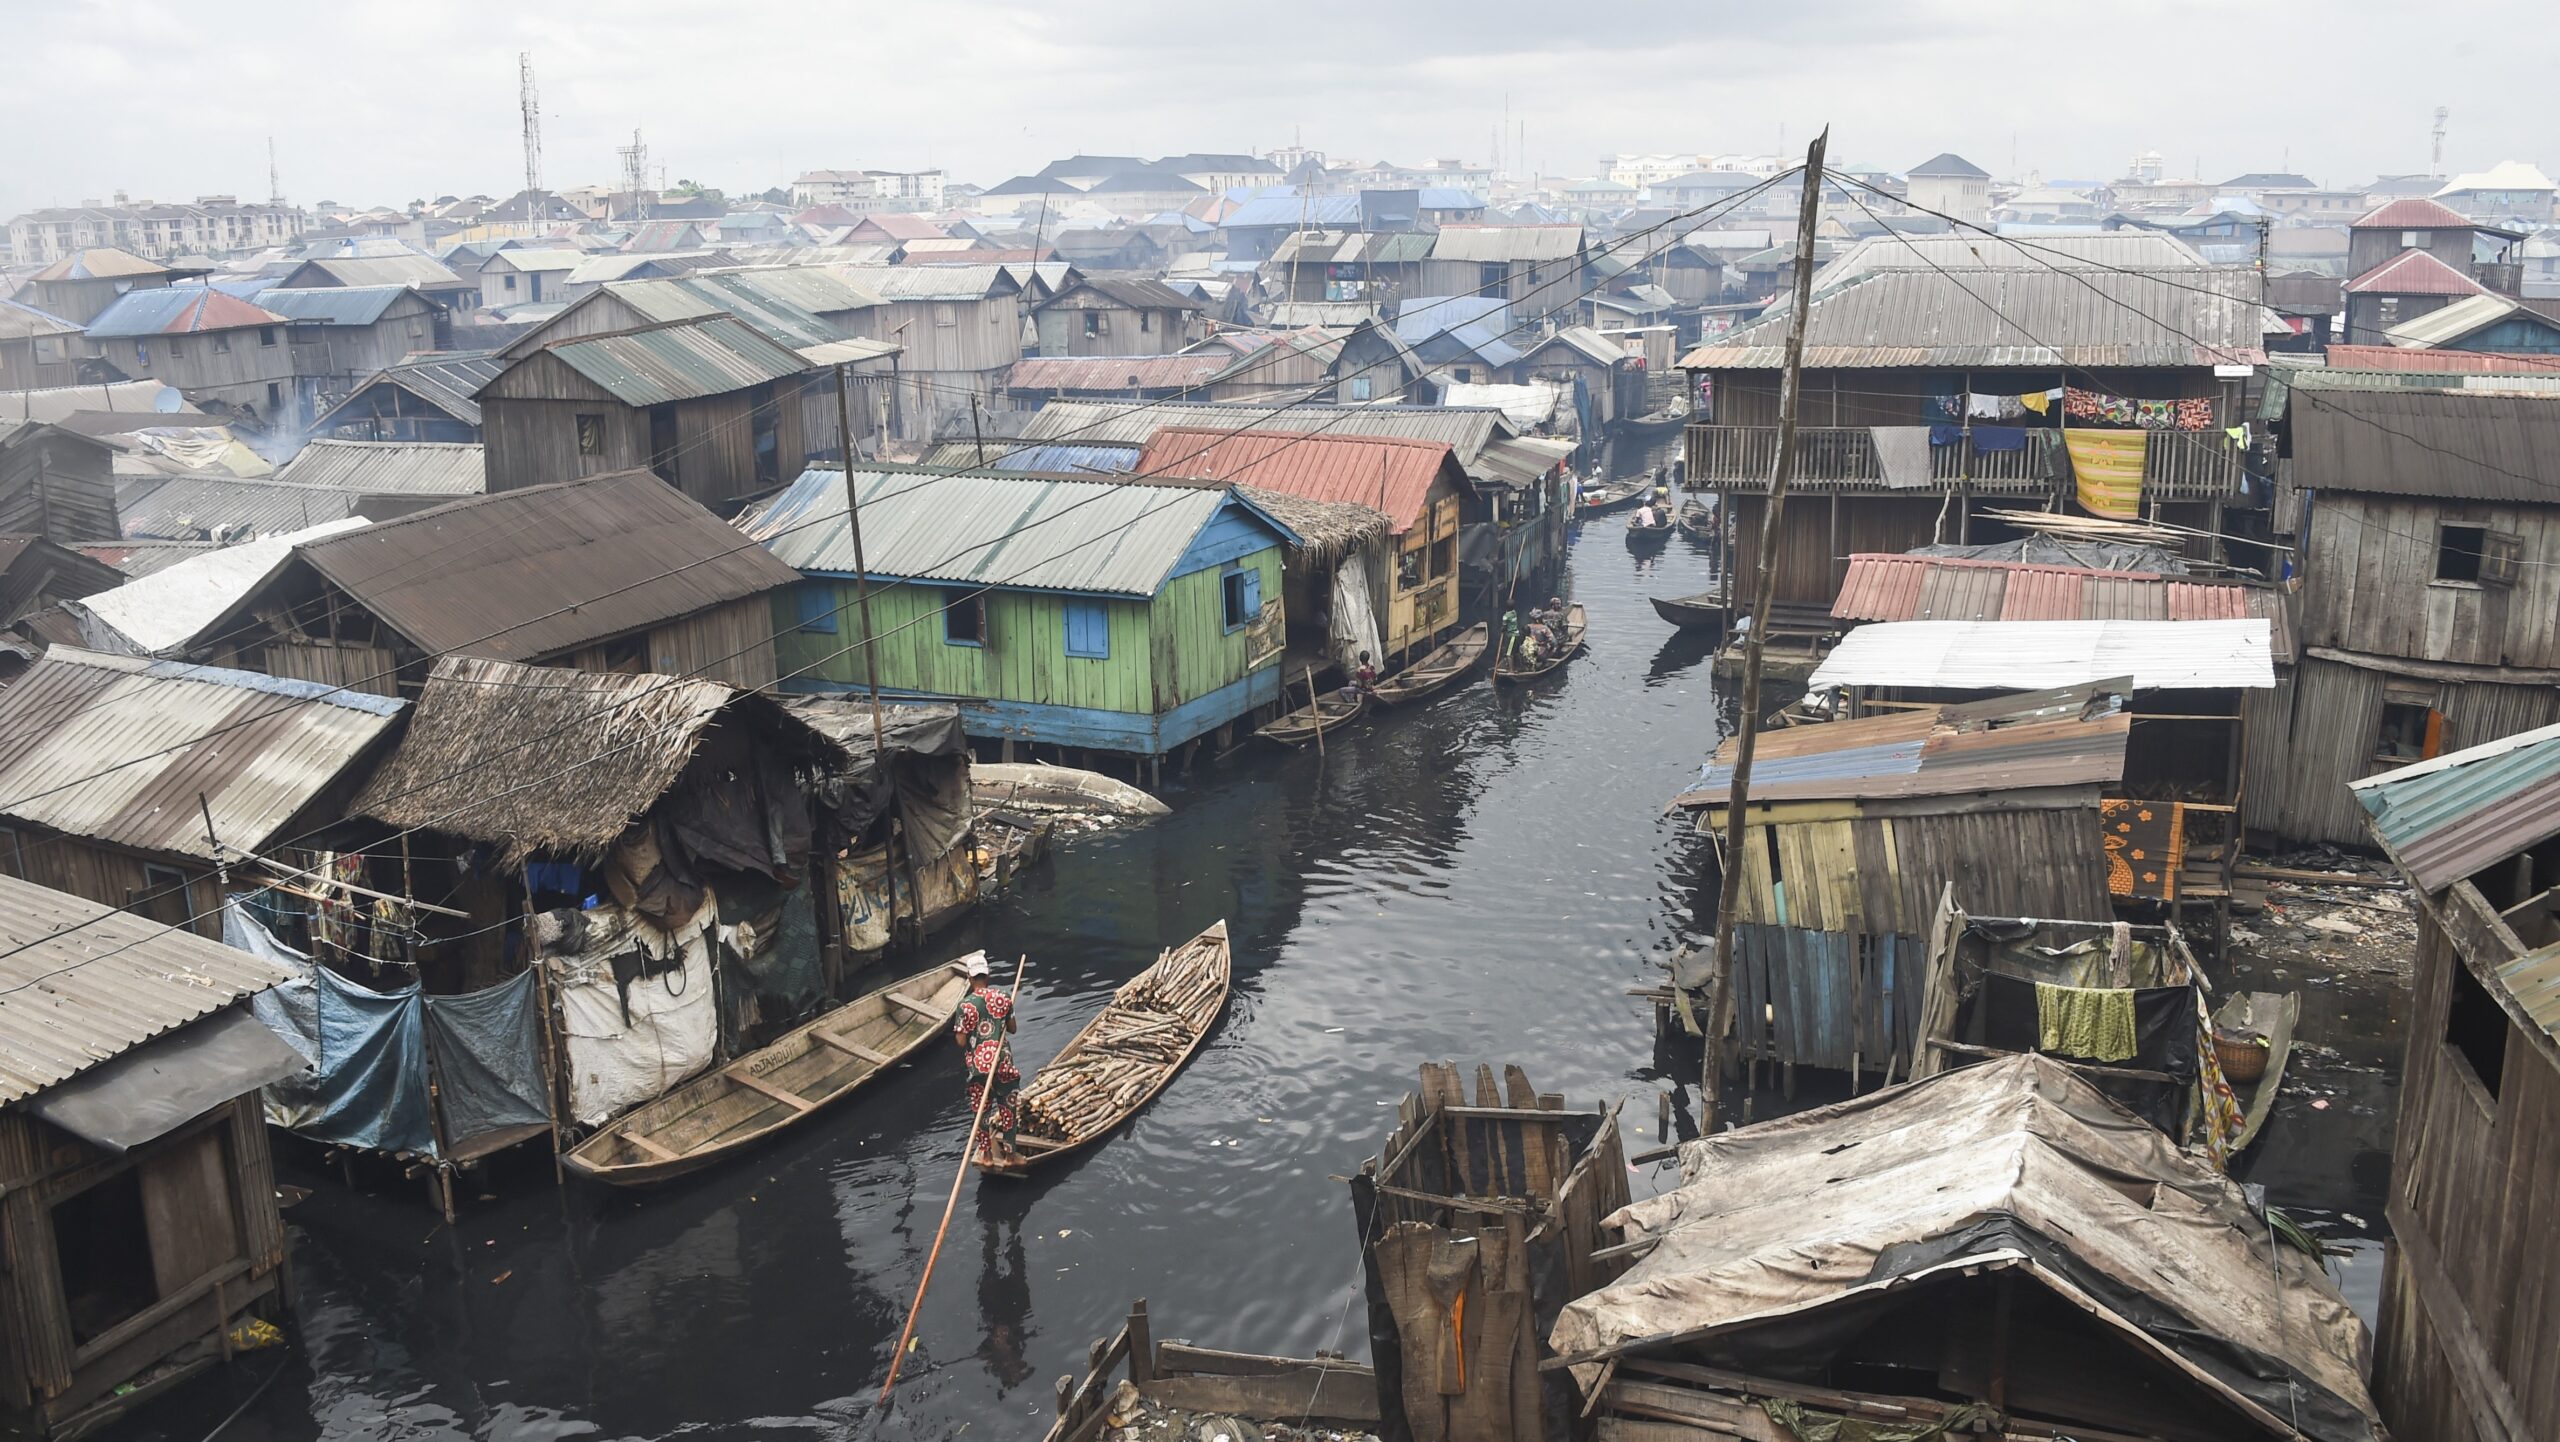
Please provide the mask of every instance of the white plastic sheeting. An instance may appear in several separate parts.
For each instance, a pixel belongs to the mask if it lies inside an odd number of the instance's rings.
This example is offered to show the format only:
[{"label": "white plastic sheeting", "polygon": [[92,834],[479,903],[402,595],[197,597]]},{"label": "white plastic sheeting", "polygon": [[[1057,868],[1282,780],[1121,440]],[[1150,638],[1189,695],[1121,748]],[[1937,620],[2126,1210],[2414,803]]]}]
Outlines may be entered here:
[{"label": "white plastic sheeting", "polygon": [[1913,621],[1876,623],[1852,629],[1818,666],[1807,686],[1814,693],[1841,686],[1891,686],[1957,690],[2032,690],[2071,686],[2129,677],[2137,690],[2170,689],[2273,688],[2270,622],[2262,618],[2197,621],[2103,620],[2051,621]]},{"label": "white plastic sheeting", "polygon": [[1452,407],[1498,407],[1515,428],[1524,432],[1544,426],[1557,415],[1560,405],[1570,418],[1569,388],[1554,382],[1537,382],[1515,385],[1453,382],[1444,385],[1443,404]]},{"label": "white plastic sheeting", "polygon": [[299,543],[369,525],[363,517],[349,517],[298,531],[210,551],[126,584],[65,604],[82,621],[83,637],[94,649],[146,656],[175,651],[283,565]]},{"label": "white plastic sheeting", "polygon": [[[666,1092],[714,1060],[718,1033],[711,941],[716,923],[716,898],[706,889],[700,912],[670,934],[637,922],[616,906],[588,910],[585,949],[575,956],[551,959],[569,1067],[571,1111],[579,1124],[592,1127]],[[659,959],[680,950],[681,968],[629,981],[627,1024],[623,991],[615,980],[611,958],[637,948]]]},{"label": "white plastic sheeting", "polygon": [[1377,622],[1365,551],[1354,550],[1344,555],[1334,571],[1328,642],[1333,656],[1348,674],[1356,665],[1358,656],[1364,651],[1373,658],[1382,658],[1384,653]]}]

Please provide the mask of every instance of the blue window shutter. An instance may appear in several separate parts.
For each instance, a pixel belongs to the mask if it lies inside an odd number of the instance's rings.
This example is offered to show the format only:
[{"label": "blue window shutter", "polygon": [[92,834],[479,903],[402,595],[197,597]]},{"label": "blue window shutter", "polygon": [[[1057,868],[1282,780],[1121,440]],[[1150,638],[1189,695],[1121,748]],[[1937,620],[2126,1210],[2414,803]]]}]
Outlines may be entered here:
[{"label": "blue window shutter", "polygon": [[838,631],[836,589],[831,581],[804,581],[796,590],[799,630],[834,634]]},{"label": "blue window shutter", "polygon": [[1258,568],[1249,566],[1244,571],[1244,597],[1248,623],[1257,618],[1262,607],[1260,576]]},{"label": "blue window shutter", "polygon": [[1064,651],[1070,656],[1103,659],[1109,657],[1109,631],[1106,603],[1090,600],[1070,599],[1064,605]]}]

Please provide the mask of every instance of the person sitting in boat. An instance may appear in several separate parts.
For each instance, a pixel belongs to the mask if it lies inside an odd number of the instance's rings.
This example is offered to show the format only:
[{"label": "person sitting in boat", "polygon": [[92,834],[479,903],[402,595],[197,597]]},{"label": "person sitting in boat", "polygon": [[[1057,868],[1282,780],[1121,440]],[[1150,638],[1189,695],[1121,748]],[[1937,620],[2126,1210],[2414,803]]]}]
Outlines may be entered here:
[{"label": "person sitting in boat", "polygon": [[[1014,1168],[1026,1164],[1015,1145],[1018,1123],[1017,1097],[1022,1079],[1005,1038],[1015,1030],[1013,997],[990,984],[990,967],[983,953],[967,958],[963,965],[969,987],[955,1014],[954,1037],[962,1050],[968,1077],[968,1099],[974,1117],[983,1103],[986,1117],[979,1133],[978,1157],[981,1163]],[[993,1096],[981,1097],[991,1078],[994,1087]]]},{"label": "person sitting in boat", "polygon": [[1340,693],[1343,699],[1350,700],[1373,693],[1380,673],[1370,653],[1364,650],[1359,653],[1345,685],[1341,689]]},{"label": "person sitting in boat", "polygon": [[1663,524],[1654,499],[1648,498],[1635,514],[1634,525],[1640,529],[1654,529]]}]

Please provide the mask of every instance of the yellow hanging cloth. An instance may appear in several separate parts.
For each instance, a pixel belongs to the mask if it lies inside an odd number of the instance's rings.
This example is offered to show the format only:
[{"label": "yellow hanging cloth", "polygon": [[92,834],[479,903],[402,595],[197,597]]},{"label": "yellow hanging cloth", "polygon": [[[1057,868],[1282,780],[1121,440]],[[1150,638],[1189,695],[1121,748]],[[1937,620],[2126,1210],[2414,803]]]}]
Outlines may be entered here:
[{"label": "yellow hanging cloth", "polygon": [[2149,436],[2148,432],[2067,429],[2062,432],[2072,462],[2080,505],[2093,514],[2138,520]]},{"label": "yellow hanging cloth", "polygon": [[2047,414],[2051,403],[2051,397],[2044,391],[2022,394],[2019,399],[2024,407],[2029,411],[2039,415]]}]

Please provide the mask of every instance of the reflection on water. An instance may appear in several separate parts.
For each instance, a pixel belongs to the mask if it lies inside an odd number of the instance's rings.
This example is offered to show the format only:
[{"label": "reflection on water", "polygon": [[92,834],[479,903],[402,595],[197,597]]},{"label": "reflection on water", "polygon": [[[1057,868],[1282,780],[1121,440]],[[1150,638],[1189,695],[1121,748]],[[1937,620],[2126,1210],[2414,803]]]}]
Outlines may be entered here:
[{"label": "reflection on water", "polygon": [[[1662,1075],[1695,1063],[1658,1055],[1647,1009],[1623,993],[1713,924],[1703,841],[1660,813],[1727,725],[1700,640],[1673,634],[1645,598],[1704,590],[1709,560],[1685,542],[1638,562],[1606,516],[1576,541],[1570,594],[1591,608],[1590,652],[1544,684],[1498,691],[1485,680],[1328,737],[1326,753],[1246,752],[1174,791],[1175,814],[1141,829],[1072,838],[1023,885],[934,948],[1029,956],[1017,1049],[1026,1064],[1046,1058],[1160,949],[1226,917],[1235,942],[1234,1000],[1223,1022],[1177,1082],[1107,1144],[1028,1182],[966,1184],[885,1434],[1019,1436],[1046,1424],[1051,1384],[1142,1295],[1160,1335],[1252,1351],[1364,1350],[1355,1237],[1338,1174],[1373,1152],[1422,1059],[1521,1063],[1539,1087],[1584,1102],[1634,1095],[1625,1116],[1631,1150],[1655,1144]],[[298,1315],[307,1349],[225,1438],[844,1435],[866,1418],[940,1218],[969,1118],[953,1057],[934,1049],[848,1109],[731,1166],[641,1195],[552,1186],[548,1156],[513,1156],[450,1231],[408,1190],[352,1194],[331,1179],[292,1214]],[[2393,1090],[2365,1065],[2390,1046],[2385,1004],[2339,993],[2306,1007],[2306,1032],[2329,1026],[2363,1037],[2316,1084],[2339,1090],[2328,1109],[2289,1096],[2247,1171],[2331,1236],[2377,1235]],[[126,1435],[194,1439],[265,1374],[257,1361],[144,1418]],[[1673,1127],[1694,1130],[1695,1098],[1683,1092]],[[2345,1270],[2370,1305],[2363,1252]]]}]

